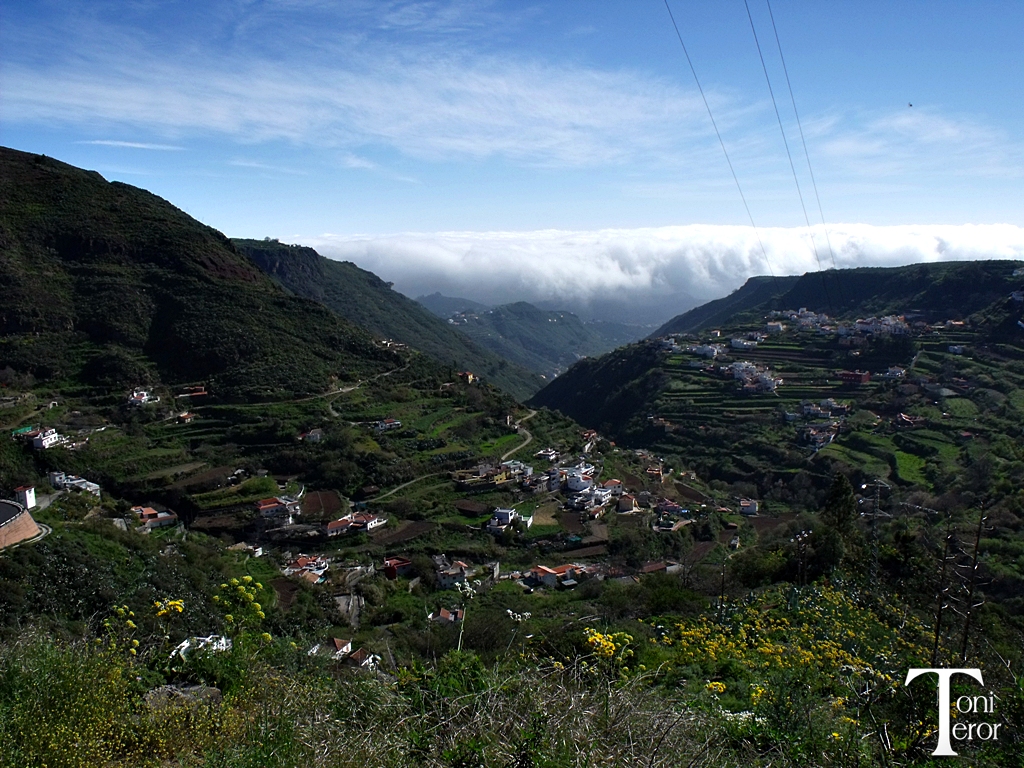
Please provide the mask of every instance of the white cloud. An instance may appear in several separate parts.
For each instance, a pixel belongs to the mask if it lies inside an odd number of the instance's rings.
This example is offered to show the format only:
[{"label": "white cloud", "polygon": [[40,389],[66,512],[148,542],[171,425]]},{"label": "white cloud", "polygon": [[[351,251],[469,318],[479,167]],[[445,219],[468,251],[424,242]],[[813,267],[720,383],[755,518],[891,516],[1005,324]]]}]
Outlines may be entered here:
[{"label": "white cloud", "polygon": [[[474,159],[501,156],[533,164],[581,166],[659,157],[675,152],[688,140],[708,136],[702,107],[682,88],[649,75],[475,55],[421,50],[401,56],[371,49],[339,59],[325,56],[313,61],[270,61],[254,59],[240,65],[201,55],[186,61],[156,60],[143,51],[132,53],[130,66],[119,48],[88,51],[72,63],[33,68],[11,63],[3,70],[3,119],[19,123],[48,121],[136,126],[176,135],[186,132],[217,132],[242,141],[287,140],[310,145],[343,147],[387,146],[411,157],[433,161],[455,158]],[[723,120],[730,119],[722,103]]]},{"label": "white cloud", "polygon": [[293,175],[307,175],[306,171],[280,166],[268,164],[257,161],[242,159],[235,159],[228,162],[228,164],[235,167],[248,168],[282,174]]},{"label": "white cloud", "polygon": [[[438,291],[491,303],[514,301],[563,301],[575,306],[609,300],[646,302],[687,293],[702,301],[727,294],[753,275],[793,275],[815,270],[833,265],[821,228],[815,234],[818,256],[811,248],[806,229],[765,228],[758,231],[768,257],[767,264],[750,227],[693,225],[656,228],[574,231],[405,233],[385,236],[325,236],[299,239],[329,257],[351,261],[397,284],[396,288],[412,296]],[[929,225],[875,226],[860,224],[830,224],[828,229],[837,268],[899,265],[918,262],[988,259],[1024,259],[1024,228],[1011,225]]]},{"label": "white cloud", "polygon": [[902,175],[910,168],[935,172],[945,179],[952,175],[986,177],[1019,177],[1023,174],[1024,148],[1004,131],[997,130],[971,117],[942,114],[932,108],[908,108],[888,114],[822,121],[812,132],[821,140],[821,156],[838,163],[846,163],[857,173],[874,177]]},{"label": "white cloud", "polygon": [[185,147],[173,145],[148,143],[111,140],[89,140],[77,142],[81,144],[107,146],[122,148],[128,148],[161,151],[184,151]]}]

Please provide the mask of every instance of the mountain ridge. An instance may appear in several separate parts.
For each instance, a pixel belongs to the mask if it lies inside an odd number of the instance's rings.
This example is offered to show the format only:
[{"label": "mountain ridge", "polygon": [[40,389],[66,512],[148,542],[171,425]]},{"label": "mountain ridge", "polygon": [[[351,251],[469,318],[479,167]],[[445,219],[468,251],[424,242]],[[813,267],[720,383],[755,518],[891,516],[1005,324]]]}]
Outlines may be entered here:
[{"label": "mountain ridge", "polygon": [[530,396],[544,384],[534,372],[501,357],[457,331],[415,301],[392,289],[391,284],[352,263],[328,259],[310,247],[284,244],[274,240],[233,239],[234,245],[260,269],[290,292],[318,302],[349,321],[380,335],[406,344],[430,356],[440,363],[472,371],[520,399]]},{"label": "mountain ridge", "polygon": [[725,297],[711,301],[673,318],[658,328],[650,337],[654,338],[674,333],[691,333],[742,319],[747,320],[773,309],[804,307],[838,317],[845,317],[853,313],[886,315],[914,311],[926,313],[954,308],[963,316],[976,312],[995,301],[1006,287],[1016,262],[1008,260],[980,260],[921,263],[894,267],[867,267],[806,273],[799,276],[772,277],[762,276],[751,277],[737,290]]},{"label": "mountain ridge", "polygon": [[377,344],[369,334],[307,299],[288,296],[237,250],[223,234],[199,222],[156,195],[46,157],[5,148],[0,150],[0,277],[7,287],[7,299],[0,311],[0,365],[40,380],[70,379],[119,389],[161,380],[170,383],[204,380],[226,396],[252,396],[272,392],[308,393],[328,389],[335,380],[352,380],[400,365],[399,357]]}]

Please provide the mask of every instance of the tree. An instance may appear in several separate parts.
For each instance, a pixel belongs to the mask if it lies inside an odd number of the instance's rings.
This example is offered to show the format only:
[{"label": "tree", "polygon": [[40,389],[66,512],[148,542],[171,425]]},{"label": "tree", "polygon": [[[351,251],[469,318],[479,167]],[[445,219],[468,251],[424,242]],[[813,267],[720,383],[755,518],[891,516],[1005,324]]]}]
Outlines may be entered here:
[{"label": "tree", "polygon": [[844,539],[848,537],[858,516],[857,505],[852,486],[846,476],[837,472],[834,476],[821,516],[823,522],[836,530]]}]

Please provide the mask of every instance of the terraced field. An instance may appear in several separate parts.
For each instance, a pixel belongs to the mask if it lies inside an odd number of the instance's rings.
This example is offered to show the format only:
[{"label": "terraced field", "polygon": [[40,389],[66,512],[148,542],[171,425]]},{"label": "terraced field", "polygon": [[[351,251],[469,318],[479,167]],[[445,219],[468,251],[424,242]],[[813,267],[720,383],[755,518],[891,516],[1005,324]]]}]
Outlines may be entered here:
[{"label": "terraced field", "polygon": [[[732,350],[713,364],[687,354],[666,354],[659,368],[664,378],[651,410],[648,431],[643,434],[659,452],[680,455],[703,476],[733,482],[757,482],[762,487],[789,472],[802,471],[821,476],[840,464],[867,478],[883,477],[905,488],[940,491],[980,456],[990,454],[994,440],[1017,429],[1024,414],[1024,343],[989,344],[977,330],[969,327],[929,331],[915,338],[907,358],[881,358],[870,342],[859,348],[839,347],[837,339],[824,339],[818,334],[791,332],[780,339],[771,339],[750,350]],[[773,393],[748,394],[720,367],[743,360],[767,369],[784,381]],[[816,453],[801,437],[801,431],[810,422],[839,424],[836,440]],[[851,408],[845,416],[803,418],[803,403],[818,404],[830,398]],[[855,385],[843,383],[837,374],[844,369],[865,369],[874,372],[871,382]],[[893,380],[880,376],[893,364],[906,368],[906,378]],[[1019,461],[1023,457],[1008,454],[1000,460]]]}]

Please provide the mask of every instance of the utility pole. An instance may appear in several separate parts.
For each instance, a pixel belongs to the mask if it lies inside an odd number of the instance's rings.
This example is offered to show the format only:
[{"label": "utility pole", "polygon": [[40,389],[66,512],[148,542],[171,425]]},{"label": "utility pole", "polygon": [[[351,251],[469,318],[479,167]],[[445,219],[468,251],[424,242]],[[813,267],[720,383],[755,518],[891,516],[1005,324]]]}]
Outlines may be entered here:
[{"label": "utility pole", "polygon": [[982,510],[979,517],[974,544],[972,558],[967,577],[966,593],[964,615],[964,624],[961,647],[961,660],[965,662],[967,658],[971,621],[974,614],[974,609],[981,607],[985,601],[974,603],[974,596],[977,583],[977,576],[979,563],[980,539],[987,517]]},{"label": "utility pole", "polygon": [[719,608],[720,616],[720,620],[724,619],[725,596],[726,578],[726,570],[728,557],[727,556],[723,559],[721,572],[720,593]]},{"label": "utility pole", "polygon": [[[892,515],[880,512],[880,490],[882,486],[891,491],[891,487],[881,480],[876,478],[873,483],[867,483],[862,485],[860,489],[864,490],[873,485],[874,489],[873,509],[871,513],[872,559],[871,580],[872,584],[877,584],[879,557],[879,538],[877,524],[878,517],[881,516],[891,518]],[[869,513],[861,513],[863,517]]]},{"label": "utility pole", "polygon": [[947,564],[953,559],[949,552],[955,538],[947,520],[947,527],[939,572],[939,576],[936,594],[936,611],[934,625],[934,636],[931,663],[932,667],[936,666],[937,662],[941,632],[943,612],[946,607],[946,597],[948,590],[946,583]]},{"label": "utility pole", "polygon": [[798,556],[798,583],[802,586],[806,585],[806,551],[808,540],[812,534],[812,530],[804,530],[795,536],[790,542],[796,544]]}]

